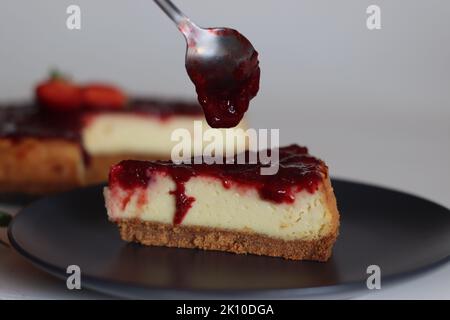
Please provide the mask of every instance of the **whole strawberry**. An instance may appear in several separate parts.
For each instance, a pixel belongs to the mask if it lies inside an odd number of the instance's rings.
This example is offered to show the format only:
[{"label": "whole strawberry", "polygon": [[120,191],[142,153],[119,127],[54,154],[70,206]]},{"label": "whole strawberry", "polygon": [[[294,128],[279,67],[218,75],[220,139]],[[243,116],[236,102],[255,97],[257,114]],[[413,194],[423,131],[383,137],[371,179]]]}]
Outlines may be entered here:
[{"label": "whole strawberry", "polygon": [[110,109],[110,110],[123,108],[126,105],[127,99],[126,95],[118,88],[114,86],[106,84],[100,83],[92,83],[83,86],[81,90],[82,102],[84,108],[95,110]]},{"label": "whole strawberry", "polygon": [[39,105],[48,110],[61,112],[64,111],[72,111],[80,109],[82,106],[81,90],[78,86],[60,75],[59,73],[54,72],[49,79],[39,84],[36,88],[36,97]]}]

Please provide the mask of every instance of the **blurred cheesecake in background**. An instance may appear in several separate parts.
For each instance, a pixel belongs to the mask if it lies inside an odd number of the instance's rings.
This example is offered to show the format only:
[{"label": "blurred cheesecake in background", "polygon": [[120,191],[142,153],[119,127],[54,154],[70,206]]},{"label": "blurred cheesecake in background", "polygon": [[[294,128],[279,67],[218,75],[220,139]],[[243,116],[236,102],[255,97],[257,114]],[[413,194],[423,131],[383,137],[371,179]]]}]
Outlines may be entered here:
[{"label": "blurred cheesecake in background", "polygon": [[[36,102],[24,105],[0,105],[0,192],[43,194],[55,192],[106,181],[110,166],[124,159],[155,160],[170,159],[172,149],[177,142],[171,140],[171,134],[176,129],[185,129],[189,131],[193,140],[203,138],[194,136],[194,121],[200,121],[204,128],[209,128],[206,122],[199,103],[149,98],[130,99],[116,87],[99,83],[80,86],[59,77],[53,77],[38,85],[36,91]],[[213,129],[217,130],[236,130],[234,129]]]}]

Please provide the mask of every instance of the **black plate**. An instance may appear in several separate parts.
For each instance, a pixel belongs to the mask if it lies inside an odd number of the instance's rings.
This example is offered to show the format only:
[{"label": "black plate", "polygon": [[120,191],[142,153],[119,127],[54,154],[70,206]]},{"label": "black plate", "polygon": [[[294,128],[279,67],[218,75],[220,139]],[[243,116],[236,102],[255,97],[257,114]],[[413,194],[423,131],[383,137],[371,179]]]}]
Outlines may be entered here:
[{"label": "black plate", "polygon": [[19,213],[10,225],[9,238],[16,250],[39,267],[61,278],[65,278],[67,265],[77,264],[82,269],[82,286],[124,297],[211,297],[240,294],[245,297],[297,297],[321,293],[335,294],[343,290],[365,287],[368,266],[374,264],[381,267],[382,282],[420,271],[444,261],[450,254],[450,213],[448,209],[423,199],[403,193],[357,183],[333,180],[341,216],[341,227],[340,236],[335,246],[333,257],[326,263],[289,261],[277,258],[237,255],[219,252],[142,246],[121,241],[116,226],[107,221],[101,186],[80,189],[39,200]]}]

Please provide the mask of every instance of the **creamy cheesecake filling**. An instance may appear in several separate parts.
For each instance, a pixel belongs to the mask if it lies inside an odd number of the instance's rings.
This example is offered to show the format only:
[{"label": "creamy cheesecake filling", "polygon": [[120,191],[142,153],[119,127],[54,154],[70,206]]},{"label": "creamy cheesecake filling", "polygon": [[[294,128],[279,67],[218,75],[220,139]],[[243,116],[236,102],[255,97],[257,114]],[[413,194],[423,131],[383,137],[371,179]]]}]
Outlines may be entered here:
[{"label": "creamy cheesecake filling", "polygon": [[[326,206],[325,196],[320,189],[312,194],[306,190],[296,193],[294,203],[273,203],[269,201],[262,200],[255,189],[237,185],[225,189],[221,180],[210,177],[193,177],[185,184],[186,195],[196,198],[180,226],[198,226],[245,232],[252,232],[286,240],[308,240],[317,239],[327,235],[331,232],[332,214]],[[129,190],[116,186],[112,188],[105,188],[105,195],[108,214],[111,220],[139,218],[143,221],[157,222],[172,225],[176,209],[175,197],[171,192],[177,187],[170,176],[161,173],[153,175],[151,183],[145,188],[136,188],[130,195]]]},{"label": "creamy cheesecake filling", "polygon": [[[172,148],[179,142],[175,141],[171,141],[171,135],[174,130],[182,128],[187,129],[192,137],[191,144],[191,150],[193,156],[194,154],[194,144],[204,145],[202,136],[194,135],[194,121],[202,121],[204,129],[219,130],[223,132],[222,136],[226,136],[225,130],[236,130],[234,129],[211,129],[203,119],[198,117],[181,115],[173,116],[162,119],[156,116],[137,114],[109,113],[103,113],[92,117],[85,126],[82,131],[82,138],[83,144],[88,153],[93,155],[100,154],[109,154],[113,153],[122,154],[155,154],[167,157],[170,156]],[[231,145],[224,144],[224,150],[230,149]],[[240,136],[246,133],[239,131],[233,131]],[[245,149],[238,149],[237,152],[241,152]],[[244,124],[239,128],[243,128]]]}]

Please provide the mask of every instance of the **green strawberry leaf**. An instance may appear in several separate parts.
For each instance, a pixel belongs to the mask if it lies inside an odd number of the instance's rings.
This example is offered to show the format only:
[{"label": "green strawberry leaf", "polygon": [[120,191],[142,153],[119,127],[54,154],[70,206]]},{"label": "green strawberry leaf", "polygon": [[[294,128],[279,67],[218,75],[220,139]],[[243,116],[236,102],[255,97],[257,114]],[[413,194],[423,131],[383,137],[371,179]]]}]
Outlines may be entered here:
[{"label": "green strawberry leaf", "polygon": [[7,227],[11,221],[12,220],[12,216],[10,214],[3,212],[0,211],[0,227]]},{"label": "green strawberry leaf", "polygon": [[52,80],[58,80],[67,81],[71,80],[69,76],[68,75],[63,73],[59,70],[55,68],[54,68],[50,70],[50,75],[49,79]]}]

